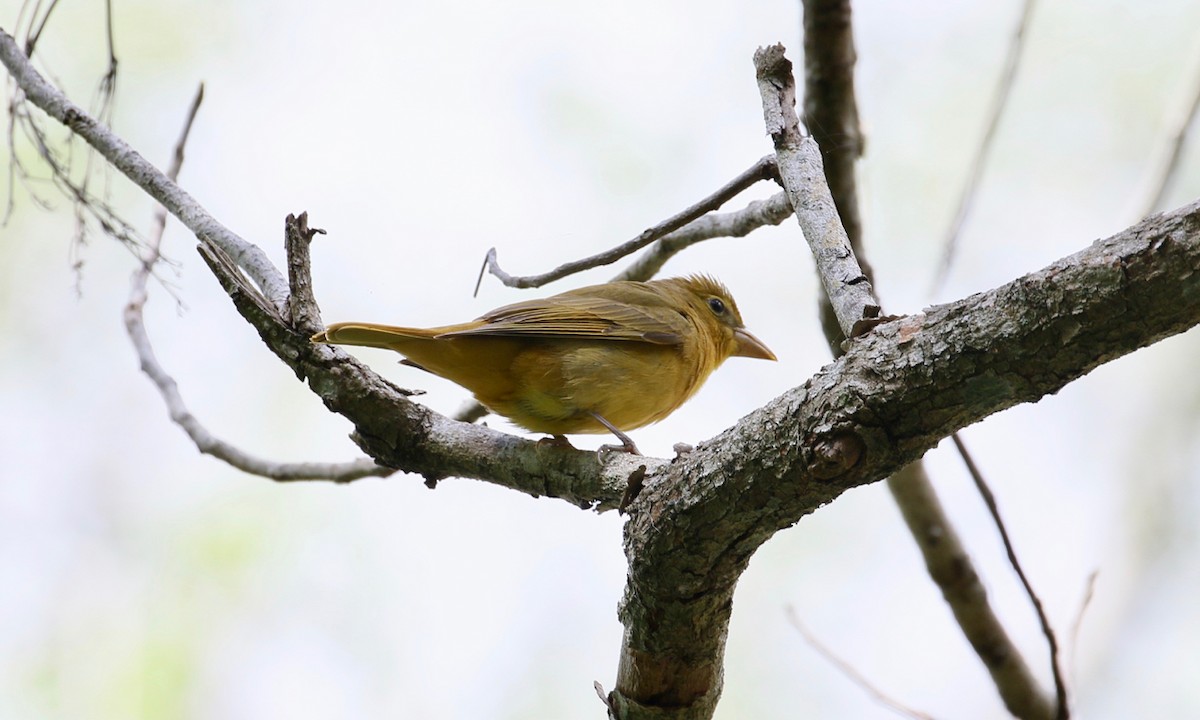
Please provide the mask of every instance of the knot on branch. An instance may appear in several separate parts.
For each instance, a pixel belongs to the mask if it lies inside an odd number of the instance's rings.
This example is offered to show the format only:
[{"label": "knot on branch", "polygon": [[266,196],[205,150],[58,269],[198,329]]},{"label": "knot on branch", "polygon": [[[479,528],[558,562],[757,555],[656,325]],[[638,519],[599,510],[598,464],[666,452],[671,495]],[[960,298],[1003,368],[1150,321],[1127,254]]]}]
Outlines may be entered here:
[{"label": "knot on branch", "polygon": [[808,471],[815,479],[827,481],[834,479],[844,474],[857,465],[861,459],[866,449],[865,443],[857,433],[846,431],[839,431],[819,437],[812,445],[812,456],[808,464]]}]

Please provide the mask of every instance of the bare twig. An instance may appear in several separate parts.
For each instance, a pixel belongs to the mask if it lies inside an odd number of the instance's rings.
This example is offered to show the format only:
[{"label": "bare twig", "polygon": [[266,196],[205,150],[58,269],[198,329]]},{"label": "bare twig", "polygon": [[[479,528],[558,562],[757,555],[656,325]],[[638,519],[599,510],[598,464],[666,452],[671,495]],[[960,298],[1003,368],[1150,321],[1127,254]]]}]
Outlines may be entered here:
[{"label": "bare twig", "polygon": [[1001,76],[995,89],[982,137],[969,166],[967,176],[963,184],[955,213],[943,238],[942,255],[931,286],[931,295],[939,291],[947,276],[953,261],[962,228],[969,214],[1001,119],[1007,105],[1026,44],[1026,33],[1035,0],[1024,0],[1020,17],[1012,35]]},{"label": "bare twig", "polygon": [[30,8],[30,2],[23,3],[17,21],[17,27],[20,27],[21,17],[28,6],[30,10],[30,29],[27,35],[24,51],[27,56],[32,56],[41,34],[44,30],[51,14],[58,4],[58,0],[51,0],[44,13],[39,16],[40,2],[34,2]]},{"label": "bare twig", "polygon": [[325,229],[309,228],[307,214],[303,212],[297,217],[289,214],[285,222],[285,246],[287,259],[289,284],[288,311],[288,318],[293,328],[305,334],[310,335],[322,329],[323,325],[313,291],[311,277],[310,245],[313,237],[318,234],[326,234]]},{"label": "bare twig", "polygon": [[[135,254],[144,243],[136,229],[122,219],[105,200],[93,193],[89,188],[92,172],[89,156],[78,180],[72,177],[73,136],[67,139],[65,155],[48,136],[41,123],[41,119],[31,113],[20,86],[11,90],[8,100],[8,114],[7,141],[10,152],[8,175],[10,180],[7,194],[4,221],[10,216],[15,205],[15,191],[18,180],[27,189],[32,199],[43,207],[49,207],[49,202],[41,198],[34,184],[42,181],[27,170],[16,147],[16,133],[20,130],[49,170],[52,183],[71,201],[76,221],[76,247],[71,248],[73,254],[86,241],[89,217],[104,232],[113,237]],[[100,107],[112,107],[105,100]],[[44,27],[45,16],[37,26]]]},{"label": "bare twig", "polygon": [[288,287],[282,276],[259,247],[244,240],[218,222],[186,192],[162,173],[125,142],[105,128],[51,85],[34,69],[13,38],[0,29],[0,60],[30,101],[91,145],[114,166],[165,207],[198,237],[217,246],[251,277],[271,303],[281,311],[286,301]]},{"label": "bare twig", "polygon": [[1062,672],[1057,637],[1045,613],[1041,600],[1033,589],[1017,557],[1006,528],[1001,518],[995,498],[958,433],[953,433],[951,437],[991,515],[1001,537],[1009,561],[1025,590],[1034,608],[1049,648],[1051,669],[1055,685],[1057,706],[1055,716],[1061,720],[1069,717],[1069,711],[1066,687]]},{"label": "bare twig", "polygon": [[[201,452],[215,457],[243,471],[280,481],[307,480],[329,480],[347,482],[364,477],[389,475],[396,471],[378,465],[372,460],[365,458],[345,463],[278,463],[259,458],[213,436],[187,408],[176,382],[160,364],[153,349],[144,323],[143,310],[148,298],[147,281],[161,255],[160,249],[165,228],[166,212],[161,207],[155,211],[154,224],[141,264],[132,277],[130,298],[124,309],[125,326],[140,361],[141,369],[153,382],[167,406],[171,419],[183,429]],[[176,179],[183,160],[186,142],[203,97],[203,88],[201,84],[192,103],[181,135],[176,145],[172,163],[166,175],[172,180]]]},{"label": "bare twig", "polygon": [[613,280],[647,280],[655,276],[669,259],[691,245],[710,239],[724,237],[743,237],[763,226],[780,224],[792,214],[792,209],[785,193],[780,192],[764,200],[753,201],[740,210],[727,213],[710,213],[661,238],[643,253],[627,268],[615,276]]},{"label": "bare twig", "polygon": [[578,272],[612,263],[646,246],[665,235],[681,228],[707,213],[717,209],[727,201],[759,181],[776,177],[774,157],[768,156],[759,160],[752,166],[709,196],[662,222],[646,230],[631,240],[607,251],[579,260],[566,263],[548,272],[530,276],[512,276],[499,267],[495,248],[488,250],[476,287],[476,293],[484,272],[488,271],[499,279],[507,286],[521,288],[538,287]]},{"label": "bare twig", "polygon": [[843,335],[851,339],[859,337],[881,321],[880,307],[870,282],[864,274],[850,245],[825,178],[819,149],[813,138],[802,135],[795,111],[795,85],[791,63],[785,56],[782,44],[757,50],[754,59],[767,130],[774,142],[780,178],[814,257],[823,286],[836,313]]},{"label": "bare twig", "polygon": [[794,607],[787,604],[785,611],[791,624],[802,637],[807,644],[851,681],[866,692],[878,702],[901,715],[919,720],[934,720],[933,716],[911,708],[892,698],[876,687],[850,663],[839,656],[813,635],[801,621]]},{"label": "bare twig", "polygon": [[1055,717],[1055,707],[1036,679],[992,608],[973,563],[953,525],[944,510],[921,463],[913,463],[887,479],[887,483],[906,524],[920,549],[930,576],[938,586],[964,635],[992,677],[1002,701],[1011,713],[1018,718],[1048,720]]},{"label": "bare twig", "polygon": [[862,225],[858,204],[855,168],[864,151],[865,145],[855,94],[854,69],[857,58],[853,37],[851,8],[849,0],[803,0],[805,90],[803,103],[805,124],[820,147],[826,178],[847,235],[866,276],[875,281],[862,251]]},{"label": "bare twig", "polygon": [[1154,174],[1155,180],[1141,206],[1138,218],[1143,218],[1159,210],[1163,201],[1178,175],[1181,160],[1186,142],[1200,112],[1200,62],[1197,62],[1191,82],[1191,94],[1189,99],[1181,104],[1170,125],[1172,129],[1160,157],[1158,168]]},{"label": "bare twig", "polygon": [[1076,656],[1078,642],[1083,620],[1093,598],[1099,570],[1094,570],[1088,575],[1085,585],[1084,593],[1070,633],[1070,663],[1071,675],[1074,680],[1078,667]]},{"label": "bare twig", "polygon": [[[612,279],[643,281],[653,278],[670,258],[693,244],[720,237],[742,237],[763,226],[780,224],[793,213],[785,193],[780,192],[765,200],[754,201],[740,210],[727,213],[709,213],[660,238],[627,268]],[[457,420],[465,422],[475,422],[490,413],[485,407],[473,400],[468,400],[453,417]]]},{"label": "bare twig", "polygon": [[[862,222],[857,197],[856,165],[863,153],[865,145],[855,96],[854,72],[857,56],[854,43],[850,0],[803,0],[804,81],[803,121],[820,147],[825,176],[843,227],[865,277],[874,285],[875,279],[863,246]],[[834,356],[838,356],[844,337],[836,312],[823,287],[819,285],[819,320]]]}]

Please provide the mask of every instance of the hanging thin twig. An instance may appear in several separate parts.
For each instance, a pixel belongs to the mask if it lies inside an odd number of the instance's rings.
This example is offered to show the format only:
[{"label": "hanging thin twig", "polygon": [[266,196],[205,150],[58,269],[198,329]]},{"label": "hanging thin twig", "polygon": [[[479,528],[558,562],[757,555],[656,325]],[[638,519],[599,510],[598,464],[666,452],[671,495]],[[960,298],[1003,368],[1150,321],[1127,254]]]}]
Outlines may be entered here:
[{"label": "hanging thin twig", "polygon": [[1042,602],[1032,587],[1017,557],[1004,523],[1000,515],[995,497],[958,434],[954,433],[951,437],[999,532],[1008,558],[1034,608],[1044,635],[1048,643],[1051,668],[1055,686],[1058,718],[1069,718],[1069,711],[1066,687],[1061,667],[1057,637],[1046,615]]},{"label": "hanging thin twig", "polygon": [[839,656],[813,635],[801,621],[794,607],[789,605],[784,609],[791,624],[811,648],[852,682],[881,704],[902,715],[919,720],[934,720],[933,716],[911,708],[892,698],[876,687],[850,663]]},{"label": "hanging thin twig", "polygon": [[1162,154],[1154,182],[1141,206],[1137,219],[1141,219],[1159,210],[1181,167],[1180,163],[1187,140],[1200,112],[1200,62],[1197,62],[1191,84],[1191,98],[1181,105],[1171,125],[1171,131]]},{"label": "hanging thin twig", "polygon": [[[139,359],[142,371],[151,379],[167,405],[170,418],[185,431],[201,452],[215,457],[243,471],[279,481],[310,480],[331,480],[337,482],[347,482],[364,477],[390,475],[396,471],[378,465],[372,460],[365,458],[345,463],[280,463],[259,458],[213,436],[187,408],[176,382],[159,363],[150,341],[143,319],[143,309],[147,299],[147,281],[161,257],[160,249],[167,216],[166,210],[160,207],[155,211],[153,228],[139,268],[132,277],[130,298],[124,310],[126,328]],[[184,128],[176,145],[171,165],[166,174],[172,181],[176,179],[184,158],[184,147],[203,97],[203,85],[201,85],[191,105]]]},{"label": "hanging thin twig", "polygon": [[967,176],[963,184],[955,213],[943,239],[942,254],[931,287],[931,294],[937,294],[948,274],[954,258],[962,228],[969,214],[1002,117],[1006,108],[1026,45],[1026,32],[1034,5],[1034,0],[1025,0],[1017,25],[1011,38],[1003,69],[995,90],[982,137],[969,166]]},{"label": "hanging thin twig", "polygon": [[475,289],[476,294],[485,271],[497,277],[507,287],[525,288],[538,287],[575,273],[612,263],[640,249],[716,209],[760,180],[776,178],[774,158],[768,155],[760,159],[752,166],[709,196],[662,222],[644,231],[635,238],[607,251],[582,259],[563,264],[548,272],[529,276],[512,276],[499,267],[496,248],[491,248],[486,255]]}]

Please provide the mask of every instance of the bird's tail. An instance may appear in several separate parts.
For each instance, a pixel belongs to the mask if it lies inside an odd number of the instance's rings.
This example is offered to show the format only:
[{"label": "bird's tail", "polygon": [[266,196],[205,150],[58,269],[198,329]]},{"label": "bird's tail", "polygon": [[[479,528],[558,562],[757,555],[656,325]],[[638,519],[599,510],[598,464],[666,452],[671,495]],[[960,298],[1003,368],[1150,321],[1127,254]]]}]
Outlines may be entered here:
[{"label": "bird's tail", "polygon": [[312,336],[311,341],[318,343],[361,346],[390,349],[395,349],[399,345],[405,345],[414,340],[432,339],[435,333],[425,329],[392,326],[369,323],[349,322],[351,323],[337,323],[328,327],[323,331]]}]

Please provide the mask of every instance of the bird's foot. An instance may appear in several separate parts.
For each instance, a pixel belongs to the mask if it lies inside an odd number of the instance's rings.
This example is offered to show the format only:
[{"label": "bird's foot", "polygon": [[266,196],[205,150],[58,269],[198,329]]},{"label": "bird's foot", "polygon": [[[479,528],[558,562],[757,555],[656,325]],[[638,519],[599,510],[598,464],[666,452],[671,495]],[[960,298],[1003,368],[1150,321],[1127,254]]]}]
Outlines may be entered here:
[{"label": "bird's foot", "polygon": [[620,452],[624,452],[633,455],[640,456],[642,455],[634,443],[626,437],[624,444],[605,444],[600,446],[596,451],[598,460],[603,463],[609,453]]},{"label": "bird's foot", "polygon": [[600,461],[604,462],[606,454],[610,452],[621,451],[634,455],[642,455],[631,439],[622,431],[602,416],[594,412],[589,412],[594,418],[611,432],[621,441],[621,445],[616,445],[606,444],[597,449],[597,456]]}]

